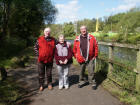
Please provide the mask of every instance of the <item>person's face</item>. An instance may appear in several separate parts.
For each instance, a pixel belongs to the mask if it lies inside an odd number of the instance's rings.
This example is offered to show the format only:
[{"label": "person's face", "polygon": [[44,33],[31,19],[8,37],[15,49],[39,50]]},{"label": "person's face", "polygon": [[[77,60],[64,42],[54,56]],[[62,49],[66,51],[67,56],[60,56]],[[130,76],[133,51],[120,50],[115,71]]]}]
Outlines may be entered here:
[{"label": "person's face", "polygon": [[48,29],[44,30],[44,33],[45,37],[51,36],[50,35],[50,31],[51,30]]},{"label": "person's face", "polygon": [[59,43],[64,43],[64,37],[60,37],[59,39]]},{"label": "person's face", "polygon": [[87,34],[87,30],[86,27],[82,27],[81,26],[80,31],[82,35],[86,35]]}]

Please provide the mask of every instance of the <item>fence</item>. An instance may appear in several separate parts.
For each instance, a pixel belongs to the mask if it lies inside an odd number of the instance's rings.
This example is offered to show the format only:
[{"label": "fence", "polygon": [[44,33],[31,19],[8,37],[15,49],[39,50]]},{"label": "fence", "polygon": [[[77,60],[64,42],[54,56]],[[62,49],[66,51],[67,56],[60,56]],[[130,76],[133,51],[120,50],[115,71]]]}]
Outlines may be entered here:
[{"label": "fence", "polygon": [[[108,59],[105,58],[100,56],[98,58],[101,60],[103,60],[108,63],[108,79],[113,70],[113,64],[117,65],[121,67],[126,68],[129,70],[131,70],[136,73],[136,75],[135,88],[137,92],[140,92],[140,46],[139,44],[137,45],[124,44],[116,43],[99,42],[97,43],[100,45],[108,46],[109,47],[108,51],[109,49],[108,53],[109,51]],[[129,66],[114,60],[113,59],[113,55],[114,47],[127,48],[136,50],[137,54],[136,59],[136,67]]]}]

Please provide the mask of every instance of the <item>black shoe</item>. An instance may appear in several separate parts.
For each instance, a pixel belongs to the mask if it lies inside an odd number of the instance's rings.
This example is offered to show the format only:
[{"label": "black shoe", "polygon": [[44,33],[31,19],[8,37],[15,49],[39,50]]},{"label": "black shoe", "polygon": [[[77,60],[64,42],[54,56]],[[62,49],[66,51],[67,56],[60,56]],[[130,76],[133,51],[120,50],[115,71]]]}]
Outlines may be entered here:
[{"label": "black shoe", "polygon": [[90,84],[88,81],[84,83],[85,86]]},{"label": "black shoe", "polygon": [[78,88],[82,88],[84,86],[82,85],[78,85]]},{"label": "black shoe", "polygon": [[97,86],[95,85],[91,87],[93,88],[91,89],[96,90],[97,88]]},{"label": "black shoe", "polygon": [[85,86],[89,85],[89,82],[86,82],[82,84],[78,84],[78,88],[81,88]]}]

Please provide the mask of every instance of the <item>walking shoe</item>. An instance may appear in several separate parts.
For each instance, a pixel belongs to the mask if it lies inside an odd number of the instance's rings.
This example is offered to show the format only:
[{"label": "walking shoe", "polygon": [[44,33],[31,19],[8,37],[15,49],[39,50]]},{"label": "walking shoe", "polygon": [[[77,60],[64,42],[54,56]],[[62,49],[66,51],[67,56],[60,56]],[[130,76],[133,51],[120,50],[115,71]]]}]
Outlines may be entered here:
[{"label": "walking shoe", "polygon": [[39,91],[43,91],[43,87],[42,85],[39,89]]},{"label": "walking shoe", "polygon": [[81,88],[90,84],[89,83],[88,81],[85,82],[83,82],[78,84],[78,88]]},{"label": "walking shoe", "polygon": [[97,89],[97,85],[95,79],[93,79],[92,82],[92,89],[95,90]]},{"label": "walking shoe", "polygon": [[51,90],[53,89],[52,85],[48,85],[48,89]]},{"label": "walking shoe", "polygon": [[78,85],[78,88],[82,88],[83,87],[85,82],[84,81],[80,81]]},{"label": "walking shoe", "polygon": [[65,86],[65,89],[69,89],[69,86]]},{"label": "walking shoe", "polygon": [[95,90],[97,89],[97,87],[94,83],[94,85],[92,85],[92,89]]},{"label": "walking shoe", "polygon": [[82,88],[84,86],[79,84],[78,83],[78,88]]},{"label": "walking shoe", "polygon": [[59,90],[62,90],[63,88],[64,87],[59,87]]}]

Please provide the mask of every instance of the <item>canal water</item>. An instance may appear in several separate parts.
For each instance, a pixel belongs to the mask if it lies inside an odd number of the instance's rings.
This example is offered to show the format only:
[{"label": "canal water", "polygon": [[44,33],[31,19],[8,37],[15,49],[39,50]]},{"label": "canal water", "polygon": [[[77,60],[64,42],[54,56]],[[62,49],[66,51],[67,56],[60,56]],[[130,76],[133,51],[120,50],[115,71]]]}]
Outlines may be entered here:
[{"label": "canal water", "polygon": [[[113,57],[114,60],[124,64],[128,65],[132,67],[136,67],[136,58],[137,54],[136,50],[131,49],[127,48],[123,48],[115,47],[114,46]],[[109,52],[108,46],[103,45],[99,45],[99,54],[102,54],[103,56],[108,58]],[[72,43],[73,45],[74,40],[67,40],[67,41]]]}]

